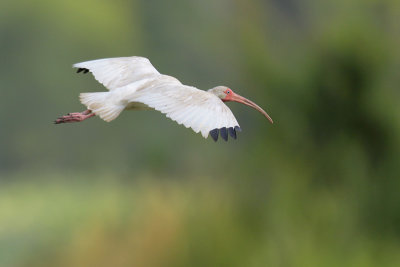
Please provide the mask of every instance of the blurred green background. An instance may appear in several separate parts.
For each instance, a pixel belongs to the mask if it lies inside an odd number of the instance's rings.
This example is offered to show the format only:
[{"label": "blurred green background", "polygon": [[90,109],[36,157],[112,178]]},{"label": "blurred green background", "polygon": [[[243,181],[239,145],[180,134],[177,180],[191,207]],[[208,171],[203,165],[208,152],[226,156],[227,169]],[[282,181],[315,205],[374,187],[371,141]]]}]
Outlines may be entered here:
[{"label": "blurred green background", "polygon": [[[0,266],[400,266],[400,15],[400,2],[396,0],[313,0],[204,0],[200,1],[110,0],[99,1],[1,0],[0,5]],[[213,142],[211,138],[205,139],[156,112],[124,112],[111,124],[94,118],[79,124],[53,125],[52,121],[62,114],[84,110],[78,99],[79,93],[106,90],[89,75],[79,75],[70,67],[73,63],[100,58],[135,55],[148,57],[159,72],[174,76],[184,83],[205,90],[222,84],[263,106],[275,121],[273,126],[256,111],[235,103],[229,104],[243,130],[235,140]]]}]

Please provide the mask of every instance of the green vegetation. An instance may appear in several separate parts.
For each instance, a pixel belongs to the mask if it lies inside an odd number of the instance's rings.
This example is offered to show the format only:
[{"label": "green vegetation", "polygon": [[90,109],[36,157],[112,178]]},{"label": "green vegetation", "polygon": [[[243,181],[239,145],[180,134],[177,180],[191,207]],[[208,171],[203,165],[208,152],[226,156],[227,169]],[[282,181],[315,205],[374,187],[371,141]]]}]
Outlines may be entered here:
[{"label": "green vegetation", "polygon": [[[0,5],[0,266],[400,266],[400,234],[400,96],[399,92],[400,40],[398,21],[400,14],[400,1],[351,0],[323,1],[211,1],[43,1],[6,1]],[[237,104],[229,104],[243,130],[235,140],[213,142],[210,138],[206,140],[156,112],[125,112],[110,124],[94,118],[81,124],[55,125],[51,123],[58,115],[84,110],[78,99],[79,92],[106,90],[89,75],[79,75],[70,67],[74,63],[97,58],[132,55],[147,56],[160,72],[177,77],[184,83],[206,89],[219,85],[226,85],[265,108],[276,124],[270,125],[258,112]]]},{"label": "green vegetation", "polygon": [[233,184],[226,179],[222,181],[203,177],[187,180],[177,180],[171,177],[160,180],[147,175],[133,182],[123,182],[114,176],[102,175],[91,178],[81,175],[78,181],[71,182],[67,177],[44,177],[38,181],[26,181],[4,185],[0,191],[1,241],[0,266],[166,266],[208,266],[212,265],[235,266],[383,266],[396,266],[400,259],[396,238],[366,235],[361,226],[357,204],[346,192],[334,192],[326,190],[310,194],[306,187],[286,185],[280,185],[276,192],[267,192],[262,188],[251,185],[244,190],[243,185]]}]

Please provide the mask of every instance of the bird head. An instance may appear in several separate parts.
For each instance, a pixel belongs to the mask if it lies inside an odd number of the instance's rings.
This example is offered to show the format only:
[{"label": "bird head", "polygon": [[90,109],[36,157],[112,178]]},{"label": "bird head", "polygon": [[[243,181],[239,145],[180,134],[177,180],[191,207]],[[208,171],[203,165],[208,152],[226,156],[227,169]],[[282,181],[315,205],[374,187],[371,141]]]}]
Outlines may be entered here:
[{"label": "bird head", "polygon": [[251,107],[255,109],[261,113],[272,123],[274,122],[271,118],[263,109],[253,102],[235,93],[229,88],[225,86],[218,86],[207,91],[211,93],[212,93],[218,97],[224,102],[228,102],[231,101],[241,103]]}]

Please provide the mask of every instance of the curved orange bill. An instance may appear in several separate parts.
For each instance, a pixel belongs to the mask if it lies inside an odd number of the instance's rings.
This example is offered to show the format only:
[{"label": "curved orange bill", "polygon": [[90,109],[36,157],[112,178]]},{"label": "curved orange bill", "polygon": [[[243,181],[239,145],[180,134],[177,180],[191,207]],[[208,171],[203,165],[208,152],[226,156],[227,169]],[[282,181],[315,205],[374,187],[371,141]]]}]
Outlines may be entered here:
[{"label": "curved orange bill", "polygon": [[253,102],[237,94],[232,92],[232,94],[230,98],[230,101],[233,101],[244,104],[251,107],[255,109],[261,113],[272,123],[273,123],[273,121],[272,119],[263,109]]}]

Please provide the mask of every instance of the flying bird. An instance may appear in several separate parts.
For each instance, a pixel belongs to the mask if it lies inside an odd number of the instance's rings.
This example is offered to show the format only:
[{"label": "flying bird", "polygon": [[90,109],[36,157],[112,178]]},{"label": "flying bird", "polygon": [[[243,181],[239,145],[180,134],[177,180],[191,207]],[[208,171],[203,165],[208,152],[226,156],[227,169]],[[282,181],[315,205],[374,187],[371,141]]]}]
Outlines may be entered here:
[{"label": "flying bird", "polygon": [[78,68],[77,73],[92,73],[97,81],[103,84],[110,91],[104,92],[80,93],[80,102],[88,108],[82,112],[70,113],[55,120],[56,124],[76,122],[80,122],[96,115],[107,122],[114,120],[124,110],[144,110],[153,109],[165,114],[169,118],[181,124],[197,133],[201,132],[202,136],[206,139],[209,135],[217,142],[219,134],[227,142],[228,134],[236,140],[236,131],[242,131],[231,110],[223,102],[235,101],[249,106],[259,111],[272,123],[272,119],[263,109],[253,102],[235,93],[229,88],[225,86],[220,86],[204,91],[191,86],[184,85],[177,79],[171,76],[160,74],[146,57],[133,57],[107,58],[78,63],[72,66]]}]

